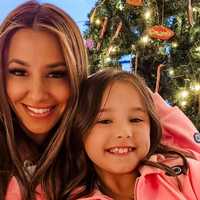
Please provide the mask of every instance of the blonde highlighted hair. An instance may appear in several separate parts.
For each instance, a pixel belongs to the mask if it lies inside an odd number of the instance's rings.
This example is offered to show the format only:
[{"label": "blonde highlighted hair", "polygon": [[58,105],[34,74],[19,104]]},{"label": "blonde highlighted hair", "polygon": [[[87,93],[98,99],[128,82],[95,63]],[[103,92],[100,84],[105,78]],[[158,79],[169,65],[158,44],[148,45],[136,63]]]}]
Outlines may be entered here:
[{"label": "blonde highlighted hair", "polygon": [[[11,11],[0,26],[0,108],[0,188],[0,199],[4,199],[8,183],[11,176],[15,175],[19,183],[23,199],[29,199],[34,198],[35,194],[34,195],[35,188],[38,183],[41,183],[46,195],[47,199],[61,199],[62,191],[61,187],[59,188],[55,179],[59,179],[59,185],[67,184],[68,180],[67,172],[69,171],[67,163],[68,157],[64,157],[61,152],[63,152],[64,144],[66,140],[66,136],[70,130],[79,95],[79,88],[83,79],[86,79],[87,75],[87,55],[82,37],[78,27],[71,17],[61,9],[51,4],[41,4],[36,1],[28,1]],[[23,164],[16,143],[16,138],[18,133],[15,129],[13,118],[12,111],[9,105],[8,98],[6,94],[5,79],[5,70],[7,59],[7,52],[9,48],[9,42],[12,37],[18,30],[25,28],[30,28],[34,30],[46,30],[56,35],[61,45],[67,68],[67,72],[69,80],[71,94],[66,111],[63,116],[60,123],[52,137],[49,141],[37,164],[37,169],[33,177],[31,182],[27,181],[23,168]],[[66,176],[65,176],[61,173],[66,173]]]}]

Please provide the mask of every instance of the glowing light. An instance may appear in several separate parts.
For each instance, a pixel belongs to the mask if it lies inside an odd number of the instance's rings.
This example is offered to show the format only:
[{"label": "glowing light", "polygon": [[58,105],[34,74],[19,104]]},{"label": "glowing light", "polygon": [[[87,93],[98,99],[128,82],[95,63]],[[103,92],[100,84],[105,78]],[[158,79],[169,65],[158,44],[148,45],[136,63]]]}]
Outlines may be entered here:
[{"label": "glowing light", "polygon": [[181,101],[180,104],[182,107],[186,106],[187,105],[187,101]]},{"label": "glowing light", "polygon": [[112,46],[111,52],[113,52],[113,53],[117,51],[117,47],[115,45],[113,48]]},{"label": "glowing light", "polygon": [[191,88],[191,90],[196,92],[200,91],[200,83],[192,83]]},{"label": "glowing light", "polygon": [[172,42],[172,47],[175,48],[179,45],[178,44],[177,42]]},{"label": "glowing light", "polygon": [[180,92],[180,96],[183,98],[184,98],[188,97],[189,93],[187,90],[184,90]]},{"label": "glowing light", "polygon": [[136,50],[136,48],[135,44],[132,44],[131,47],[132,50]]},{"label": "glowing light", "polygon": [[144,13],[144,17],[146,20],[150,18],[151,16],[151,12],[152,11],[148,10]]},{"label": "glowing light", "polygon": [[173,76],[174,74],[174,70],[172,69],[169,70],[169,75]]},{"label": "glowing light", "polygon": [[199,45],[196,49],[196,51],[199,51],[200,53],[200,47]]},{"label": "glowing light", "polygon": [[196,7],[194,7],[192,8],[193,12],[197,12],[198,11]]},{"label": "glowing light", "polygon": [[149,42],[149,38],[146,34],[145,36],[141,37],[141,41],[143,44],[147,44]]},{"label": "glowing light", "polygon": [[106,58],[105,59],[105,63],[108,63],[112,60],[110,59],[112,58],[108,57]]},{"label": "glowing light", "polygon": [[100,19],[96,19],[95,22],[96,25],[100,25],[101,24],[101,20]]}]

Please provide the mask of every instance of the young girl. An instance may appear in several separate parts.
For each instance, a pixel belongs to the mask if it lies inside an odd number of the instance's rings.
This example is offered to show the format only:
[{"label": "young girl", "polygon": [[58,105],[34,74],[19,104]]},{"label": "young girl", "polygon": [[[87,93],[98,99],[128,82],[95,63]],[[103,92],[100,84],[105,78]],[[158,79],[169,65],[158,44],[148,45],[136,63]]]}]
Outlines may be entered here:
[{"label": "young girl", "polygon": [[79,94],[79,86],[82,80],[87,78],[87,56],[81,34],[77,26],[68,14],[51,4],[40,4],[35,1],[27,1],[24,4],[18,7],[10,13],[2,23],[0,27],[0,199],[12,200],[49,199],[53,200],[62,199],[64,185],[68,183],[69,179],[67,175],[68,167],[68,158],[66,154],[65,136],[70,129]]},{"label": "young girl", "polygon": [[71,161],[70,165],[74,177],[68,186],[67,191],[72,196],[68,199],[99,200],[113,199],[118,200],[129,200],[133,199],[152,200],[168,199],[173,200],[197,200],[200,196],[200,191],[199,187],[200,181],[200,176],[198,171],[200,166],[200,162],[194,159],[187,158],[180,152],[172,148],[165,146],[160,143],[162,134],[161,127],[150,92],[140,77],[125,72],[109,70],[105,70],[97,73],[86,80],[81,89],[81,95],[72,133],[70,139]]}]

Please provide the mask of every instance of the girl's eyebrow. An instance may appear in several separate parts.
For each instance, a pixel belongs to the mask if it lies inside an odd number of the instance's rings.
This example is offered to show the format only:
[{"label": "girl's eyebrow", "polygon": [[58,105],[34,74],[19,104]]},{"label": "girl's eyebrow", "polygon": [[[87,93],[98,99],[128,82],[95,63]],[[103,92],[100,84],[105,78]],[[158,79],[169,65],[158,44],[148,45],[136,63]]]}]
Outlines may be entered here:
[{"label": "girl's eyebrow", "polygon": [[[16,63],[21,65],[29,67],[30,65],[26,62],[19,59],[14,58],[12,59],[8,62],[8,65],[12,63]],[[66,63],[61,61],[59,62],[57,62],[45,65],[49,68],[55,68],[59,66],[66,66]]]},{"label": "girl's eyebrow", "polygon": [[137,111],[141,112],[146,113],[146,109],[143,109],[145,108],[138,106],[140,107],[134,107],[130,109],[133,111]]},{"label": "girl's eyebrow", "polygon": [[[139,107],[133,107],[129,110],[136,112],[136,111],[139,112],[146,113],[146,109],[143,108],[143,107],[137,106]],[[110,108],[103,108],[99,110],[99,113],[108,112],[110,112],[114,109]]]},{"label": "girl's eyebrow", "polygon": [[112,109],[110,108],[103,108],[99,110],[99,113],[108,112],[112,111]]}]

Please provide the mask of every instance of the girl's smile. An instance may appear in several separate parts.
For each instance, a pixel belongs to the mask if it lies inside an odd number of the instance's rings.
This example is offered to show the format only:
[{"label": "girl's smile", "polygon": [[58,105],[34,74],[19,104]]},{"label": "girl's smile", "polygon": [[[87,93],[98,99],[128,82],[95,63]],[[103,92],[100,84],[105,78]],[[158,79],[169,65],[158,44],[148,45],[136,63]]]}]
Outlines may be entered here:
[{"label": "girl's smile", "polygon": [[93,162],[98,173],[102,176],[107,176],[108,174],[115,177],[118,173],[119,176],[130,174],[132,176],[133,172],[143,158],[148,154],[150,146],[150,122],[147,110],[140,94],[135,87],[128,83],[120,81],[117,81],[107,87],[105,91],[101,103],[101,107],[95,123],[88,133],[84,141],[86,153]]}]

